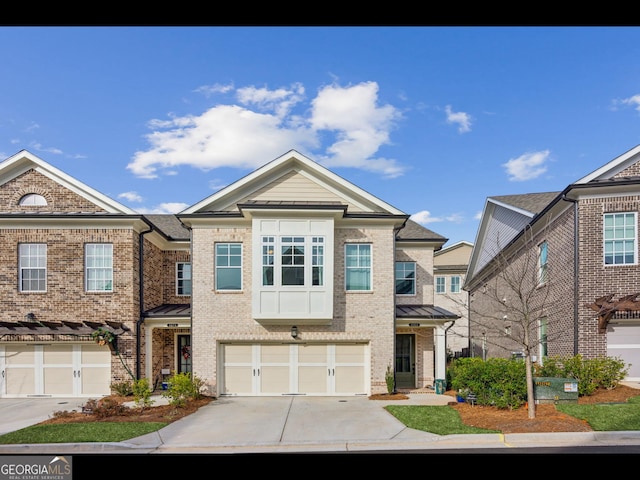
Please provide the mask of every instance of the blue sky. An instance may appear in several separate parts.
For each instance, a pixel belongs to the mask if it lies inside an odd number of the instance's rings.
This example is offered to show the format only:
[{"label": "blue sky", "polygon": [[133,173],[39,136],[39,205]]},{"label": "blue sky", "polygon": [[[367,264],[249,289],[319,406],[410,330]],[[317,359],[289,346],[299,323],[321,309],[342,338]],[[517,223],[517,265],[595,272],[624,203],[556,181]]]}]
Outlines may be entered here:
[{"label": "blue sky", "polygon": [[488,196],[558,191],[640,143],[640,27],[435,27],[310,27],[10,27],[0,27],[0,156],[3,160],[24,148],[68,174],[140,213],[177,213],[294,148],[346,179],[406,213],[426,227],[449,239],[447,246],[463,240],[474,243],[480,213]]}]

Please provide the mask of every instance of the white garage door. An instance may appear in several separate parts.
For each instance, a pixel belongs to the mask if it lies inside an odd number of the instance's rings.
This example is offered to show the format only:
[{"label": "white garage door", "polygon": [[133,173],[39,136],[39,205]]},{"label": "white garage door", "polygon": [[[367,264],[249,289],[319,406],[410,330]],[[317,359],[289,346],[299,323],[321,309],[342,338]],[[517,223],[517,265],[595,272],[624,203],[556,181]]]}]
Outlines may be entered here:
[{"label": "white garage door", "polygon": [[640,325],[631,325],[609,324],[607,328],[607,355],[611,357],[617,357],[623,360],[627,364],[631,365],[628,372],[626,380],[631,381],[640,381]]},{"label": "white garage door", "polygon": [[365,395],[369,392],[367,352],[366,344],[357,343],[353,344],[221,344],[221,395],[259,396],[294,395],[327,396],[336,395]]},{"label": "white garage door", "polygon": [[88,397],[109,395],[111,379],[111,354],[108,347],[95,344],[81,344],[56,343],[44,345],[10,344],[0,346],[0,366],[2,374],[0,380],[0,397],[30,397],[35,396],[58,397]]}]

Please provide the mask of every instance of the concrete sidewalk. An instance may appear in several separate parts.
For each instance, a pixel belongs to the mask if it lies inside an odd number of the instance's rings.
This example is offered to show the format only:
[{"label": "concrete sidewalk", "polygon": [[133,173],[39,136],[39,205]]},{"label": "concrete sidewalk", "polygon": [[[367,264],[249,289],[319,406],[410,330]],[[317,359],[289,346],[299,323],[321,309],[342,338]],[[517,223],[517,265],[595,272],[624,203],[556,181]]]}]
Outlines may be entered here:
[{"label": "concrete sidewalk", "polygon": [[[0,445],[0,454],[93,454],[97,453],[168,454],[207,454],[313,452],[351,452],[381,450],[476,448],[510,449],[519,447],[605,445],[640,445],[640,432],[569,432],[563,433],[450,435],[442,436],[408,428],[384,409],[384,405],[445,405],[454,399],[450,396],[433,394],[410,394],[408,400],[388,401],[370,400],[366,397],[222,397],[199,409],[196,413],[172,423],[156,432],[122,442],[106,443],[7,445]],[[0,401],[0,421],[5,412]]]}]

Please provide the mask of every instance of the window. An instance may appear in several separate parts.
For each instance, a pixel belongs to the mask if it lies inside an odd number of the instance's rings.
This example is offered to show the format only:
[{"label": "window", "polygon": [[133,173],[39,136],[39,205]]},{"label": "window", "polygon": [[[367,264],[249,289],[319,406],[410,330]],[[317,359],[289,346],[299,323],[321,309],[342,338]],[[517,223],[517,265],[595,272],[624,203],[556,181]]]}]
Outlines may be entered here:
[{"label": "window", "polygon": [[415,274],[416,266],[415,262],[396,262],[395,271],[395,288],[396,294],[403,295],[414,295],[416,292],[416,278]]},{"label": "window", "polygon": [[216,290],[241,290],[242,286],[242,245],[239,243],[218,243],[215,249],[215,266]]},{"label": "window", "polygon": [[538,250],[538,284],[541,285],[547,283],[548,265],[547,255],[548,249],[548,245],[546,240],[539,245]]},{"label": "window", "polygon": [[176,265],[176,275],[177,295],[191,295],[192,280],[191,269],[191,264],[187,262],[178,262]]},{"label": "window", "polygon": [[548,356],[548,342],[547,333],[548,321],[546,317],[539,320],[539,354],[541,362]]},{"label": "window", "polygon": [[[303,286],[307,285],[318,286],[324,286],[324,267],[325,263],[324,252],[324,237],[308,236],[285,236],[281,237],[267,236],[262,236],[262,286]],[[277,249],[280,253],[277,257],[275,254]]]},{"label": "window", "polygon": [[460,291],[461,280],[460,276],[452,276],[450,279],[450,292],[453,293],[460,293],[461,289]]},{"label": "window", "polygon": [[446,291],[446,281],[445,277],[439,276],[435,278],[435,289],[437,294],[444,294]]},{"label": "window", "polygon": [[19,205],[24,206],[47,206],[47,201],[43,196],[38,194],[31,193],[23,196],[19,201]]},{"label": "window", "polygon": [[19,244],[19,265],[20,291],[25,292],[42,292],[46,291],[46,280],[47,248],[46,244]]},{"label": "window", "polygon": [[85,249],[86,288],[87,292],[109,292],[113,291],[113,244],[86,244]]},{"label": "window", "polygon": [[347,291],[368,291],[372,289],[371,280],[372,276],[371,267],[371,244],[347,244],[345,247],[345,286]]},{"label": "window", "polygon": [[604,214],[604,261],[605,265],[636,264],[636,213],[619,213],[617,214]]}]

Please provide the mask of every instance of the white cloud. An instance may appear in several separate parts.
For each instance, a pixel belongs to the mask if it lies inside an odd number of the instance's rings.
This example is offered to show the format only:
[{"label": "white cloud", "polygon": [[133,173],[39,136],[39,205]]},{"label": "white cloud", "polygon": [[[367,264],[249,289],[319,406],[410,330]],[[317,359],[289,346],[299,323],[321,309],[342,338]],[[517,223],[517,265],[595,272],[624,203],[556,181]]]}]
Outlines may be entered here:
[{"label": "white cloud", "polygon": [[635,110],[640,112],[640,94],[637,94],[630,97],[624,99],[614,100],[613,102],[613,106],[615,110],[616,105],[621,104],[624,106],[630,106],[634,107]]},{"label": "white cloud", "polygon": [[474,220],[479,220],[483,217],[482,216],[483,211],[481,209],[479,212],[478,210],[474,216]]},{"label": "white cloud", "polygon": [[[153,119],[148,123],[152,132],[145,137],[151,146],[148,150],[136,152],[127,168],[138,177],[155,178],[161,175],[175,174],[177,166],[188,166],[205,171],[222,167],[253,169],[263,165],[266,159],[276,158],[292,148],[303,152],[314,151],[312,155],[325,166],[352,167],[379,173],[386,177],[392,178],[403,174],[406,169],[395,160],[375,156],[381,146],[390,144],[390,133],[401,118],[400,112],[392,105],[379,105],[377,82],[366,82],[347,87],[332,85],[321,88],[308,109],[303,106],[305,88],[297,83],[289,87],[270,90],[266,88],[246,87],[235,90],[238,105],[217,105],[199,115],[171,116],[167,119]],[[205,93],[228,91],[230,87],[215,85],[211,87],[199,87],[198,91]]]},{"label": "white cloud", "polygon": [[132,202],[141,202],[143,199],[140,195],[135,192],[124,192],[120,194],[119,193],[118,197],[126,200]]},{"label": "white cloud", "polygon": [[167,203],[162,203],[152,208],[140,208],[136,209],[139,213],[144,214],[175,214],[180,212],[184,210],[190,206],[189,204],[178,202],[169,202]]},{"label": "white cloud", "polygon": [[414,214],[410,216],[410,219],[422,225],[426,225],[432,223],[444,221],[441,217],[433,217],[429,211],[424,210]]},{"label": "white cloud", "polygon": [[451,105],[446,105],[445,109],[447,116],[447,123],[452,124],[458,124],[458,133],[465,133],[471,131],[471,117],[469,114],[462,112],[453,112]]},{"label": "white cloud", "polygon": [[508,175],[508,179],[511,181],[524,181],[534,179],[538,177],[547,171],[547,167],[543,164],[549,160],[550,153],[549,149],[544,151],[534,152],[524,154],[519,157],[510,160],[502,165],[505,169]]}]

